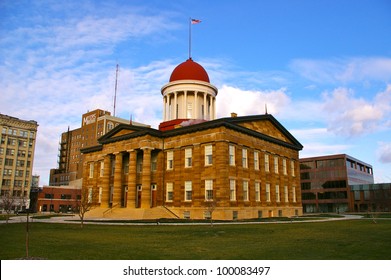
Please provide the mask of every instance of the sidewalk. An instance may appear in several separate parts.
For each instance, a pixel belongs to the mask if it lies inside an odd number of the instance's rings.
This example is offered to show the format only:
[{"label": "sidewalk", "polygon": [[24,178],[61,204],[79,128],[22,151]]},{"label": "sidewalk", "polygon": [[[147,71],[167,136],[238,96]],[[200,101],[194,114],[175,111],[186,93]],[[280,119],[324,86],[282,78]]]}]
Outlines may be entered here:
[{"label": "sidewalk", "polygon": [[[348,214],[344,215],[340,215],[344,217],[335,217],[325,218],[319,219],[317,216],[314,220],[309,217],[306,220],[293,218],[291,220],[279,221],[255,221],[227,222],[213,222],[213,225],[242,224],[264,224],[279,223],[283,224],[296,223],[322,222],[333,221],[349,220],[364,219],[370,219],[359,215],[351,215]],[[174,226],[183,225],[205,225],[210,226],[210,223],[202,223],[198,222],[190,223],[188,222],[184,223],[180,222],[176,223],[174,222],[166,223],[152,220],[149,222],[127,222],[125,219],[124,222],[109,222],[113,219],[88,219],[88,221],[85,220],[84,224],[116,225],[125,225],[129,226],[136,225],[138,226],[143,225],[176,225]],[[78,215],[61,216],[57,216],[43,219],[35,218],[34,220],[34,214],[29,217],[29,223],[70,223],[75,224],[80,223],[80,219]],[[21,216],[11,216],[7,223],[26,223],[27,215]],[[1,220],[0,223],[2,224],[6,223],[6,220]]]}]

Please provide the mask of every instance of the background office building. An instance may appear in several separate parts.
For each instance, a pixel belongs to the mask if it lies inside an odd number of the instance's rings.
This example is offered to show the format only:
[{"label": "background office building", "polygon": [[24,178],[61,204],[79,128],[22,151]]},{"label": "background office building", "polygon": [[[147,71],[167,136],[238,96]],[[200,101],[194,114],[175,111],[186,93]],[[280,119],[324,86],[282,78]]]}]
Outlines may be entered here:
[{"label": "background office building", "polygon": [[349,186],[361,184],[373,184],[374,182],[372,166],[366,163],[345,154],[305,158],[300,159],[300,169],[301,185],[303,209],[304,213],[323,212],[339,212],[352,211],[352,207],[350,203],[351,199],[351,194]]},{"label": "background office building", "polygon": [[135,125],[142,126],[142,124],[128,120],[112,116],[110,112],[99,109],[82,114],[81,127],[73,130],[69,130],[61,134],[59,146],[58,163],[58,168],[50,170],[49,185],[54,186],[69,185],[71,181],[73,185],[77,185],[81,187],[82,171],[82,165],[83,159],[79,149],[97,145],[97,139],[120,124],[128,124],[131,122]]},{"label": "background office building", "polygon": [[6,115],[0,114],[0,129],[1,133],[0,137],[0,195],[3,200],[5,196],[9,196],[13,198],[12,208],[16,210],[21,210],[29,207],[29,202],[30,190],[33,183],[32,178],[33,163],[37,130],[38,125],[36,121],[31,120],[27,121]]},{"label": "background office building", "polygon": [[354,185],[350,186],[351,198],[350,203],[352,206],[352,211],[357,212],[387,212],[391,211],[391,183],[381,183],[377,184],[366,184]]}]

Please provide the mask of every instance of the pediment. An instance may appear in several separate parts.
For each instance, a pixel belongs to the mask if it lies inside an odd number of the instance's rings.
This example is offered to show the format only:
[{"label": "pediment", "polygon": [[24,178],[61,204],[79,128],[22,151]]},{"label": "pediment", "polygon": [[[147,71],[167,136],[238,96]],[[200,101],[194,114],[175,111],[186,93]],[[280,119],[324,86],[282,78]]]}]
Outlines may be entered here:
[{"label": "pediment", "polygon": [[121,138],[125,135],[129,135],[137,133],[146,129],[145,127],[142,127],[124,124],[120,124],[104,135],[100,138],[97,140],[100,142],[105,142],[111,140],[109,139]]},{"label": "pediment", "polygon": [[241,126],[253,131],[284,142],[295,146],[302,147],[302,145],[291,135],[287,129],[280,124],[272,115],[258,115],[260,116],[255,116],[239,117],[231,121],[236,125]]},{"label": "pediment", "polygon": [[252,130],[269,136],[283,141],[286,142],[293,144],[287,136],[281,131],[276,127],[275,127],[273,123],[268,120],[265,120],[261,121],[254,121],[250,122],[238,123],[236,124],[245,127]]}]

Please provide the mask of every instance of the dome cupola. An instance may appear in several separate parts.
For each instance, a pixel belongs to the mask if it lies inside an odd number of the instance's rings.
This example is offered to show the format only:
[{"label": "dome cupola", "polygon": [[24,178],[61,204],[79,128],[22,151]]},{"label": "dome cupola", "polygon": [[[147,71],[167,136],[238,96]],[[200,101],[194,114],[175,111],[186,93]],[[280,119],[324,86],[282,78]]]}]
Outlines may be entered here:
[{"label": "dome cupola", "polygon": [[210,82],[209,77],[205,69],[199,64],[195,62],[190,58],[189,59],[182,63],[177,66],[173,71],[170,77],[170,82],[181,80],[196,80],[205,82],[209,83]]},{"label": "dome cupola", "polygon": [[204,67],[189,58],[184,62],[175,67],[169,79],[169,83],[163,86],[161,90],[163,97],[163,122],[159,125],[159,129],[163,131],[186,125],[194,124],[205,121],[214,120],[216,116],[215,104],[218,91],[216,87],[210,84],[209,76]]}]

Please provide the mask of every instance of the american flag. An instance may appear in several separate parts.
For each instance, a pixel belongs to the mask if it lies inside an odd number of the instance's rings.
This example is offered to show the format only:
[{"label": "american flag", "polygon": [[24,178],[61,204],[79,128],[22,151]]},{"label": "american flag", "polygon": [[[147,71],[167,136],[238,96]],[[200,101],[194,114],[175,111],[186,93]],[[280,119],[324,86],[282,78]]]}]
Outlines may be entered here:
[{"label": "american flag", "polygon": [[201,20],[195,19],[191,19],[191,24],[196,24],[201,23]]}]

